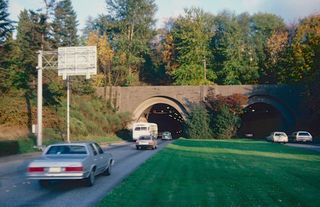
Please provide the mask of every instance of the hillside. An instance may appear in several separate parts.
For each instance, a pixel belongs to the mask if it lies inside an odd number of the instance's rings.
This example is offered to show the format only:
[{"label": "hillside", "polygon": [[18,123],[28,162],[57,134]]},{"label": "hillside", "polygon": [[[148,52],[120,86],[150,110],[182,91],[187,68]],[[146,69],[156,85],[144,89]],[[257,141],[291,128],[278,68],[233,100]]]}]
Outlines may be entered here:
[{"label": "hillside", "polygon": [[[125,127],[131,116],[127,113],[117,113],[108,106],[106,102],[99,98],[92,95],[81,96],[72,94],[70,110],[70,124],[71,138],[72,140],[95,139],[101,140],[102,137],[112,137],[117,131]],[[24,96],[19,92],[13,92],[8,94],[0,99],[0,140],[15,140],[28,138],[33,136],[30,133],[31,127],[31,123],[36,123],[36,100],[31,100],[31,113],[27,111],[27,106]],[[66,136],[66,99],[63,97],[59,106],[43,106],[43,133],[44,143],[49,143],[57,141],[63,141]],[[103,141],[108,141],[107,138]]]}]

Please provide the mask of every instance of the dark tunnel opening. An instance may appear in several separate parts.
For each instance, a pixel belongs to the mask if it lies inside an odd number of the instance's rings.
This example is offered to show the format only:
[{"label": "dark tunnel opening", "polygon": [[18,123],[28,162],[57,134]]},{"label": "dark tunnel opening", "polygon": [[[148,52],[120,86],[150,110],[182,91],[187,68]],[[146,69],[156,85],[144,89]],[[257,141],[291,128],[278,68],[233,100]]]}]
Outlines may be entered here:
[{"label": "dark tunnel opening", "polygon": [[162,132],[167,131],[171,132],[173,138],[177,138],[181,136],[182,136],[183,130],[183,125],[184,121],[182,115],[173,107],[167,104],[156,104],[149,108],[149,111],[145,111],[144,113],[147,114],[146,118],[148,122],[152,123],[156,123],[158,125],[158,129],[160,136]]},{"label": "dark tunnel opening", "polygon": [[286,131],[286,123],[280,111],[275,108],[269,104],[261,103],[256,103],[246,107],[242,116],[241,117],[241,126],[239,130],[239,135],[243,137],[260,138],[264,138],[269,135],[273,131]]}]

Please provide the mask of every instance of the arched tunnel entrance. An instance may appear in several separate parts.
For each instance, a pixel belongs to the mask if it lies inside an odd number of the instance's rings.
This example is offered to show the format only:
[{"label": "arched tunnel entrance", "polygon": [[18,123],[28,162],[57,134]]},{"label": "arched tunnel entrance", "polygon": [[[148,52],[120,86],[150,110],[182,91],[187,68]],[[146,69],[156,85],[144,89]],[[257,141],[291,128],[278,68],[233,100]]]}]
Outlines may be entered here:
[{"label": "arched tunnel entrance", "polygon": [[239,130],[239,135],[241,136],[257,138],[264,138],[269,135],[273,131],[286,131],[288,126],[287,121],[281,112],[276,108],[270,104],[259,102],[260,103],[255,103],[248,106],[244,108],[244,112],[241,118],[241,126]]},{"label": "arched tunnel entrance", "polygon": [[171,132],[173,138],[177,138],[181,136],[183,132],[183,126],[184,120],[182,115],[173,107],[167,104],[162,103],[158,103],[158,104],[151,105],[151,106],[144,110],[142,114],[140,116],[138,121],[153,123],[156,123],[158,126],[159,135],[162,132],[167,131]]}]

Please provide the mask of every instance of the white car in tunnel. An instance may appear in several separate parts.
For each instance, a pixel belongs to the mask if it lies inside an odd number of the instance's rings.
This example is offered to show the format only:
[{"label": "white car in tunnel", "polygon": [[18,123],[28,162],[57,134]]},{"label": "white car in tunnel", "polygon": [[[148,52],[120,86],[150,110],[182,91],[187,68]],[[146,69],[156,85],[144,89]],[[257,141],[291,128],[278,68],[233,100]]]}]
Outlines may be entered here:
[{"label": "white car in tunnel", "polygon": [[288,141],[288,137],[286,133],[284,132],[273,132],[266,138],[268,141],[282,143],[287,143]]},{"label": "white car in tunnel", "polygon": [[309,132],[305,131],[299,131],[292,133],[291,137],[293,140],[294,141],[299,142],[303,141],[301,142],[312,142],[312,136]]},{"label": "white car in tunnel", "polygon": [[171,140],[172,138],[172,136],[170,132],[168,131],[164,131],[162,134],[161,139],[164,140]]}]

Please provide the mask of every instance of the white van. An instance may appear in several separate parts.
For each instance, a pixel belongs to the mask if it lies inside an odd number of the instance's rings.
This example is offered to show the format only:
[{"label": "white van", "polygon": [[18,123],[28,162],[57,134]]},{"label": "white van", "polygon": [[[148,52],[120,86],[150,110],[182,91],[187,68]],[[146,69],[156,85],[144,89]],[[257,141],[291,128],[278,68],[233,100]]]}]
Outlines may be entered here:
[{"label": "white van", "polygon": [[133,125],[132,134],[132,138],[133,140],[137,140],[140,136],[146,136],[150,135],[157,139],[158,135],[158,127],[156,123],[134,123]]}]

